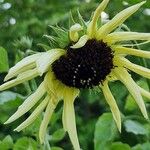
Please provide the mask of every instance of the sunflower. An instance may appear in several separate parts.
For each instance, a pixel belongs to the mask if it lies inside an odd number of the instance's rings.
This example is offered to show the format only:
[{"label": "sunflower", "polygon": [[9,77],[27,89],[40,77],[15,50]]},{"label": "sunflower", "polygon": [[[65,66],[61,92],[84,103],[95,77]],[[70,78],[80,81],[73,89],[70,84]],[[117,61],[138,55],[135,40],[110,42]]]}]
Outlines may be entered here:
[{"label": "sunflower", "polygon": [[64,100],[62,119],[64,130],[68,132],[71,141],[75,150],[80,150],[80,146],[78,140],[75,119],[74,101],[79,94],[81,89],[88,88],[90,89],[100,87],[112,112],[113,117],[120,132],[121,132],[121,118],[119,109],[115,100],[109,88],[109,82],[119,80],[126,86],[138,105],[144,117],[148,119],[146,108],[142,98],[142,96],[150,97],[150,93],[137,85],[130,75],[129,71],[132,71],[147,78],[150,78],[150,70],[131,62],[125,57],[128,55],[132,55],[146,58],[150,58],[150,52],[134,49],[132,44],[125,45],[125,43],[133,40],[148,41],[150,40],[150,33],[142,33],[126,31],[119,31],[118,28],[122,25],[124,21],[139,9],[145,2],[144,1],[127,8],[116,15],[113,19],[102,25],[98,22],[100,14],[103,12],[109,1],[110,0],[103,0],[94,13],[91,20],[87,23],[84,22],[80,16],[81,23],[74,23],[67,32],[69,39],[66,43],[65,48],[55,48],[48,51],[39,53],[26,57],[10,69],[4,81],[10,80],[9,81],[0,86],[0,91],[10,88],[28,80],[30,80],[38,76],[44,76],[44,80],[39,86],[37,90],[27,98],[14,114],[4,123],[6,124],[11,123],[23,115],[39,102],[40,102],[31,115],[21,124],[14,130],[20,131],[30,125],[39,115],[39,114],[45,110],[44,116],[39,131],[39,138],[42,144],[44,141],[46,130],[50,119],[59,101]]}]

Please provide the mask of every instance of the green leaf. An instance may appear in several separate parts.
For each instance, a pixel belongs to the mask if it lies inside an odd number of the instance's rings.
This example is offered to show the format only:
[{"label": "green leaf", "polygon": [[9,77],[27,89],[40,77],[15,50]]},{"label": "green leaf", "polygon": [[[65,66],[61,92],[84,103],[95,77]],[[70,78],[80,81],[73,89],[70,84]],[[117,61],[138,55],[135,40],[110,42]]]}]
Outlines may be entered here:
[{"label": "green leaf", "polygon": [[91,104],[97,101],[97,99],[101,98],[101,94],[98,90],[97,92],[96,89],[82,89],[80,92],[80,98],[87,101]]},{"label": "green leaf", "polygon": [[4,104],[4,103],[9,101],[14,100],[18,97],[23,97],[17,93],[9,91],[5,91],[1,93],[0,94],[0,105]]},{"label": "green leaf", "polygon": [[13,141],[10,135],[7,136],[3,139],[4,140],[0,142],[0,149],[3,150],[8,150],[13,148]]},{"label": "green leaf", "polygon": [[52,139],[51,140],[55,141],[59,141],[63,139],[65,135],[65,131],[62,129],[60,129],[55,132],[54,133],[52,136]]},{"label": "green leaf", "polygon": [[22,131],[27,135],[35,136],[38,132],[41,124],[42,119],[42,115],[38,115],[40,116],[29,126]]},{"label": "green leaf", "polygon": [[114,142],[116,143],[112,143],[110,150],[131,150],[130,146],[127,144],[126,144],[119,142]]},{"label": "green leaf", "polygon": [[8,60],[7,51],[2,47],[0,47],[0,72],[7,72],[9,68],[8,64]]},{"label": "green leaf", "polygon": [[96,124],[95,132],[94,137],[94,142],[95,150],[99,150],[104,148],[104,146],[106,150],[107,149],[108,143],[112,141],[117,135],[118,132],[117,129],[116,125],[114,121],[111,113],[106,113],[101,116],[99,118]]},{"label": "green leaf", "polygon": [[51,150],[64,150],[62,148],[58,147],[51,147]]},{"label": "green leaf", "polygon": [[38,145],[37,145],[36,141],[31,138],[26,137],[22,137],[24,138],[20,138],[19,141],[18,139],[14,146],[14,149],[12,150],[37,150],[38,149]]},{"label": "green leaf", "polygon": [[143,125],[135,121],[130,120],[126,120],[124,123],[125,128],[127,132],[130,132],[136,135],[140,134],[141,135],[146,135],[147,134],[147,130],[145,129]]},{"label": "green leaf", "polygon": [[20,94],[9,91],[3,91],[5,92],[1,92],[0,95],[0,108],[1,106],[0,113],[0,122],[3,123],[9,118],[7,117],[11,117],[9,116],[14,113],[14,112],[17,108],[22,102],[23,98]]},{"label": "green leaf", "polygon": [[133,97],[129,94],[127,97],[125,106],[125,110],[129,111],[133,111],[137,109],[138,107],[138,106],[135,101]]}]

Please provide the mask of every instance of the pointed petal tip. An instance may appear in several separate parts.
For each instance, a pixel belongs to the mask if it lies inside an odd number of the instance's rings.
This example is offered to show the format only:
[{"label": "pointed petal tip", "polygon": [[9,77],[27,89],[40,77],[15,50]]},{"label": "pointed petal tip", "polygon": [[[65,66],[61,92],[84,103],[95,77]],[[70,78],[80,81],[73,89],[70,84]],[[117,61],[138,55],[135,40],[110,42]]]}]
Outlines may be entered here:
[{"label": "pointed petal tip", "polygon": [[5,125],[10,123],[8,119],[5,123],[4,121],[4,125]]},{"label": "pointed petal tip", "polygon": [[132,6],[139,6],[140,7],[146,3],[147,1],[146,0],[141,2],[140,2]]},{"label": "pointed petal tip", "polygon": [[150,120],[149,119],[147,112],[144,114],[143,115],[146,120]]},{"label": "pointed petal tip", "polygon": [[13,131],[15,131],[19,132],[16,127]]},{"label": "pointed petal tip", "polygon": [[44,144],[44,139],[42,139],[39,135],[39,140],[41,145]]},{"label": "pointed petal tip", "polygon": [[21,130],[19,126],[12,131],[15,131],[20,132],[22,129]]},{"label": "pointed petal tip", "polygon": [[119,133],[121,133],[121,124],[120,124],[117,126],[118,128]]},{"label": "pointed petal tip", "polygon": [[145,1],[138,3],[141,5],[145,4],[147,1],[145,0]]},{"label": "pointed petal tip", "polygon": [[13,122],[13,119],[11,117],[5,122],[4,123],[4,124],[8,124]]},{"label": "pointed petal tip", "polygon": [[8,81],[11,77],[10,78],[9,74],[7,74],[4,79],[4,82]]}]

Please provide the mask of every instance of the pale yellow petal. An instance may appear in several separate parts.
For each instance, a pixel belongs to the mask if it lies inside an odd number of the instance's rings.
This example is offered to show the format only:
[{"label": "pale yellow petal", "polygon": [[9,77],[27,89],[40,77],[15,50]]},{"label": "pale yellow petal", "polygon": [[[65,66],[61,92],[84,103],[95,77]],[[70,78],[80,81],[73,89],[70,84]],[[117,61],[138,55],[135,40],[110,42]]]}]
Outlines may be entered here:
[{"label": "pale yellow petal", "polygon": [[42,56],[37,59],[36,62],[37,68],[40,75],[42,76],[43,74],[44,73],[50,69],[50,65],[61,56],[65,54],[65,51],[61,49],[53,49],[51,50],[50,50],[42,55]]},{"label": "pale yellow petal", "polygon": [[47,72],[47,73],[44,79],[44,82],[46,90],[49,94],[49,95],[53,95],[53,97],[55,97],[57,99],[63,99],[63,96],[65,85],[58,80],[56,80],[56,78],[53,72],[51,71]]},{"label": "pale yellow petal", "polygon": [[5,90],[12,87],[24,82],[32,79],[36,77],[37,75],[38,77],[38,74],[37,69],[32,69],[34,70],[29,70],[18,75],[17,78],[12,80],[5,83],[0,86],[0,91]]},{"label": "pale yellow petal", "polygon": [[72,26],[71,27],[69,31],[70,40],[74,42],[77,42],[79,37],[78,32],[82,30],[84,28],[79,24],[77,23]]},{"label": "pale yellow petal", "polygon": [[10,68],[9,72],[8,72],[7,76],[6,76],[4,81],[6,81],[18,75],[19,74],[24,72],[35,67],[36,66],[35,61],[44,53],[37,53],[39,54],[35,54],[27,57],[23,59],[14,66],[15,67]]},{"label": "pale yellow petal", "polygon": [[106,80],[103,84],[103,86],[101,86],[103,93],[108,104],[109,105],[113,115],[113,117],[117,125],[119,131],[121,132],[121,118],[119,109],[115,100],[108,86],[108,84]]},{"label": "pale yellow petal", "polygon": [[120,46],[116,46],[112,49],[115,51],[115,54],[121,54],[132,55],[140,57],[149,58],[150,58],[150,52],[148,51],[140,50],[132,48],[124,47]]},{"label": "pale yellow petal", "polygon": [[76,124],[75,118],[74,103],[73,105],[74,101],[74,100],[79,93],[78,90],[74,90],[70,89],[68,92],[68,88],[66,92],[65,90],[64,101],[65,108],[64,111],[64,117],[65,127],[69,135],[69,136],[74,148],[74,150],[80,150],[80,147],[77,135]]},{"label": "pale yellow petal", "polygon": [[52,115],[57,105],[56,103],[53,103],[53,99],[52,98],[49,102],[49,104],[47,106],[46,110],[44,114],[44,117],[40,126],[39,132],[39,136],[40,142],[42,145],[44,142],[45,136],[46,134],[46,130]]},{"label": "pale yellow petal", "polygon": [[140,42],[133,44],[134,43],[130,44],[121,44],[121,46],[130,47],[132,47],[137,46],[135,47],[143,45],[150,43],[150,40],[148,41],[141,42],[139,43]]},{"label": "pale yellow petal", "polygon": [[126,69],[119,67],[118,67],[113,70],[118,79],[125,85],[131,94],[134,98],[140,109],[143,115],[147,120],[148,118],[148,117],[145,105],[143,100],[138,86],[131,77],[130,75],[126,70]]},{"label": "pale yellow petal", "polygon": [[62,117],[62,122],[64,131],[68,132],[67,131],[67,127],[65,117],[65,115],[66,105],[64,100],[63,110]]},{"label": "pale yellow petal", "polygon": [[6,124],[10,123],[14,121],[23,115],[31,109],[42,97],[46,92],[44,87],[44,83],[41,83],[41,84],[36,91],[36,92],[31,95],[24,101],[22,105],[20,105],[18,109],[5,123]]},{"label": "pale yellow petal", "polygon": [[149,92],[146,90],[140,87],[139,88],[139,89],[142,95],[143,96],[150,100],[150,92]]},{"label": "pale yellow petal", "polygon": [[150,69],[148,69],[144,67],[140,66],[130,62],[130,61],[125,58],[121,57],[117,57],[116,61],[116,65],[121,66],[123,66],[136,73],[146,78],[150,78]]},{"label": "pale yellow petal", "polygon": [[79,40],[77,43],[72,46],[70,47],[74,49],[75,49],[83,47],[85,45],[89,38],[87,35],[83,35]]},{"label": "pale yellow petal", "polygon": [[94,38],[97,30],[97,22],[100,17],[100,15],[102,12],[106,7],[109,1],[110,0],[103,0],[99,5],[95,11],[92,19],[88,26],[87,31],[87,35],[88,35],[90,39]]},{"label": "pale yellow petal", "polygon": [[48,103],[49,99],[50,100],[49,96],[46,96],[46,97],[38,106],[26,120],[15,129],[14,130],[19,132],[20,131],[27,127],[28,126],[32,123],[33,123],[36,118],[38,118],[38,117],[40,114],[45,108]]},{"label": "pale yellow petal", "polygon": [[103,39],[105,36],[106,36],[116,28],[120,25],[128,18],[140,8],[146,1],[144,1],[142,2],[137,4],[127,8],[127,9],[124,10],[117,14],[114,18],[104,25],[98,30],[96,38],[99,40]]},{"label": "pale yellow petal", "polygon": [[139,40],[144,40],[149,41],[150,39],[150,33],[145,33],[131,32],[116,32],[112,33],[108,35],[104,38],[104,42],[109,43],[107,44],[111,44],[122,41]]}]

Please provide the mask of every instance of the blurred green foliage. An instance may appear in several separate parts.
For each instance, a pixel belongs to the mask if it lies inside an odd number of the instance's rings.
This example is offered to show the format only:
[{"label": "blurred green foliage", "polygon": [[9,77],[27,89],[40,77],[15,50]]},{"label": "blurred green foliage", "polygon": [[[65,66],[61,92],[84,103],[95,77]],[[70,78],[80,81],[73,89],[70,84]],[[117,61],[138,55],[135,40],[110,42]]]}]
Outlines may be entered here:
[{"label": "blurred green foliage", "polygon": [[[8,59],[9,61],[9,66],[13,66],[17,62],[24,57],[35,52],[32,51],[44,51],[43,47],[48,48],[45,44],[50,44],[48,40],[43,35],[52,33],[52,29],[48,25],[58,25],[65,28],[69,28],[69,16],[71,11],[75,17],[78,9],[85,20],[87,21],[98,4],[100,0],[29,0],[0,0],[0,70],[0,83],[2,83],[8,69]],[[82,90],[79,98],[76,99],[75,104],[77,126],[80,144],[83,150],[150,150],[150,122],[144,119],[141,114],[133,99],[123,85],[119,82],[111,83],[111,89],[119,106],[122,116],[122,133],[119,133],[113,120],[111,113],[105,113],[110,111],[101,92],[96,92],[92,90]],[[14,128],[30,114],[28,113],[17,121],[9,125],[2,124],[7,120],[9,116],[13,114],[17,108],[27,96],[27,95],[32,93],[36,88],[35,82],[39,83],[41,79],[37,80],[34,80],[14,88],[10,91],[5,91],[0,93],[0,150],[49,150],[50,146],[52,150],[68,150],[73,149],[67,134],[63,131],[61,120],[62,109],[54,113],[49,126],[46,141],[44,145],[39,145],[38,131],[42,116],[39,117],[31,126],[19,133],[13,131]],[[147,3],[136,13],[125,22],[132,31],[150,32],[150,11],[150,7],[150,1],[147,0]],[[112,18],[117,13],[128,6],[141,1],[142,0],[128,0],[124,1],[120,0],[111,0],[105,12]],[[146,81],[133,73],[133,78],[141,85],[148,89]],[[145,98],[148,113],[150,113],[150,102]],[[131,57],[130,59],[139,63],[141,62],[138,58],[134,59]],[[145,46],[141,48],[145,48],[148,50],[149,46]],[[61,103],[58,107],[61,107]]]}]

